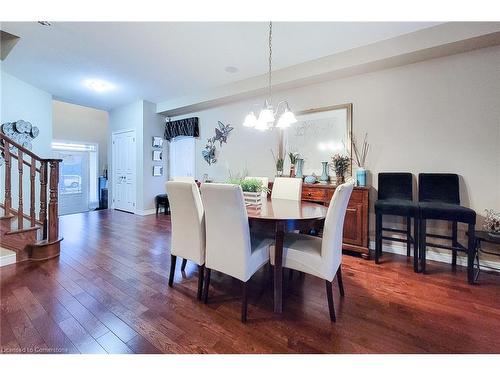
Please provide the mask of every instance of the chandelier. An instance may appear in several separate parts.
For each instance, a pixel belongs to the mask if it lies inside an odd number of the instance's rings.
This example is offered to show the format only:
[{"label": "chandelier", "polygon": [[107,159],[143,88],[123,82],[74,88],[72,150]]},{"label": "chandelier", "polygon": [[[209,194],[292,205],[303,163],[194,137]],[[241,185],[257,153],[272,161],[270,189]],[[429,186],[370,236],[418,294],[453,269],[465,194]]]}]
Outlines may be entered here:
[{"label": "chandelier", "polygon": [[250,111],[245,118],[243,126],[250,127],[263,131],[274,128],[286,128],[297,121],[286,100],[279,102],[275,111],[271,103],[272,83],[272,21],[269,24],[269,57],[268,61],[269,65],[268,78],[268,97],[265,101],[264,105],[260,112],[258,118],[253,111]]}]

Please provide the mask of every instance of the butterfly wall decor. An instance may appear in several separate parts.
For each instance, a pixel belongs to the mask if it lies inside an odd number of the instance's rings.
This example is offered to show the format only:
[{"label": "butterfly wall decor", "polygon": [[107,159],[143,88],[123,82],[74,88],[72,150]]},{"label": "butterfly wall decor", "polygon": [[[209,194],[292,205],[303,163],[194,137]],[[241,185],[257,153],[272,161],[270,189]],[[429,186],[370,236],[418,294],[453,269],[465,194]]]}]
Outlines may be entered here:
[{"label": "butterfly wall decor", "polygon": [[215,146],[215,137],[212,137],[207,139],[207,145],[206,143],[205,148],[202,152],[202,154],[206,162],[210,165],[214,163],[216,163],[217,160],[215,154],[216,149]]},{"label": "butterfly wall decor", "polygon": [[227,139],[229,134],[234,128],[229,125],[230,124],[225,125],[220,121],[218,121],[218,127],[215,128],[215,136],[207,139],[207,143],[202,151],[202,155],[205,161],[210,165],[211,165],[217,162],[216,151],[216,142],[219,141],[219,147],[222,147],[222,143],[227,143]]},{"label": "butterfly wall decor", "polygon": [[215,140],[218,140],[220,144],[220,147],[222,147],[222,143],[227,143],[227,137],[228,135],[234,128],[229,125],[225,125],[220,121],[218,121],[219,128],[215,128],[216,137],[215,135]]}]

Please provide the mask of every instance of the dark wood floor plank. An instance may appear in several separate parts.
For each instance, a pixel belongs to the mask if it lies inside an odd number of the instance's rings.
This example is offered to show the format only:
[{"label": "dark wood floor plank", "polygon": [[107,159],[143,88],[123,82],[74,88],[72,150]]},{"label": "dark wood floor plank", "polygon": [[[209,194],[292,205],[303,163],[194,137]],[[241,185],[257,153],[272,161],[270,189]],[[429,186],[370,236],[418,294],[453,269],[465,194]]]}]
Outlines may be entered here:
[{"label": "dark wood floor plank", "polygon": [[133,354],[132,350],[115,335],[111,331],[102,336],[97,339],[98,343],[110,354]]},{"label": "dark wood floor plank", "polygon": [[47,347],[45,342],[33,325],[30,319],[21,306],[17,298],[9,291],[3,292],[1,297],[2,313],[1,317],[2,347],[7,347],[16,348],[16,343],[21,353],[36,353],[40,351],[40,349]]},{"label": "dark wood floor plank", "polygon": [[[346,297],[340,298],[336,286],[333,293],[337,319],[336,324],[330,323],[324,281],[308,275],[285,280],[284,313],[280,315],[273,314],[272,283],[267,266],[250,279],[248,289],[248,324],[240,323],[240,283],[229,277],[213,271],[208,306],[196,300],[197,268],[189,262],[185,273],[176,272],[174,286],[167,287],[170,259],[170,216],[140,216],[107,210],[61,217],[62,251],[60,258],[45,262],[3,267],[0,273],[0,292],[2,296],[2,319],[7,321],[7,330],[1,335],[1,344],[19,348],[19,339],[26,345],[45,344],[49,349],[57,345],[64,350],[75,352],[193,353],[498,353],[500,346],[500,276],[481,272],[480,285],[471,287],[466,281],[466,271],[462,266],[453,272],[448,264],[429,262],[429,275],[414,274],[411,258],[385,253],[381,264],[348,255],[343,256],[343,275]],[[10,295],[14,299],[4,303]]]},{"label": "dark wood floor plank", "polygon": [[87,354],[102,354],[106,353],[106,352],[85,329],[85,328],[78,323],[73,317],[71,317],[59,323],[59,325],[63,331],[66,335],[73,343],[78,349],[80,353]]}]

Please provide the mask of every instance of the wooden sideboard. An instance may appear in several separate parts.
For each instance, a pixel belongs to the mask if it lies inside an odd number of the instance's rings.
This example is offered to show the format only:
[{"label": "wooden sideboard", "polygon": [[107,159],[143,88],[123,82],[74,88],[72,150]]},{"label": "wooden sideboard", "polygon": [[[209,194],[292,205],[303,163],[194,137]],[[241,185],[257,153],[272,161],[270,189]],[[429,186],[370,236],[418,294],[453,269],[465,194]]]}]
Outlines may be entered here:
[{"label": "wooden sideboard", "polygon": [[[349,201],[344,223],[343,244],[343,249],[349,251],[361,253],[364,258],[369,258],[370,254],[369,249],[369,240],[368,233],[369,227],[368,223],[369,215],[369,187],[354,187],[351,197]],[[308,184],[304,183],[302,189],[302,200],[315,202],[329,205],[331,199],[337,185],[329,184]],[[272,181],[268,186],[272,191]]]}]

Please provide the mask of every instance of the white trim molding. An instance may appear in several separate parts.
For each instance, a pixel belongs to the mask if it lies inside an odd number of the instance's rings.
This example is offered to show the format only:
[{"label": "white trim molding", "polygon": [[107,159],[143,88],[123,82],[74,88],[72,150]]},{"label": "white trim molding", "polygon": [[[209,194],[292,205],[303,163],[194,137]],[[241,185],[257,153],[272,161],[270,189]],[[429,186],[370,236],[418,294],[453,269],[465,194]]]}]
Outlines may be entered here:
[{"label": "white trim molding", "polygon": [[[428,247],[425,259],[444,263],[451,264],[452,258],[451,253],[447,252],[436,251],[432,247]],[[406,256],[407,253],[406,246],[399,243],[392,242],[388,241],[383,241],[383,252],[397,254]],[[480,264],[489,267],[496,268],[494,269],[487,269],[486,270],[495,272],[500,273],[497,269],[500,269],[500,261],[496,261],[486,260],[480,258]],[[457,258],[457,265],[467,267],[467,257],[463,255],[462,256],[459,251]],[[370,249],[375,249],[375,241],[370,241]],[[412,255],[413,253],[413,245],[412,247]]]}]

